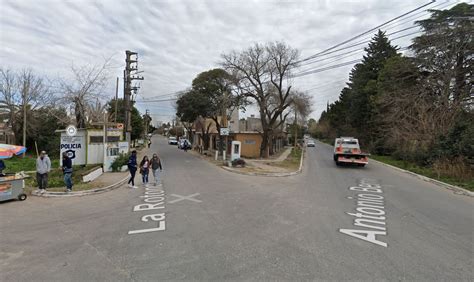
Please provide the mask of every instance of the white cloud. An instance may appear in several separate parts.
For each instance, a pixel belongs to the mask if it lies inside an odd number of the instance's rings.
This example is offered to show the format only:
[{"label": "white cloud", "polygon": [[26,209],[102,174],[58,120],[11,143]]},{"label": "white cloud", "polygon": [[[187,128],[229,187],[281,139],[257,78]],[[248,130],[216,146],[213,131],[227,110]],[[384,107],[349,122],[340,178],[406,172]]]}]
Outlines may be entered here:
[{"label": "white cloud", "polygon": [[[0,18],[0,64],[5,67],[18,68],[30,67],[37,71],[52,75],[66,75],[70,64],[92,64],[100,61],[105,57],[113,56],[110,83],[110,96],[114,95],[115,76],[123,77],[124,50],[128,49],[139,52],[140,68],[145,71],[140,94],[143,98],[166,94],[186,88],[198,73],[218,66],[221,53],[245,48],[256,42],[281,40],[300,50],[303,58],[342,41],[426,2],[422,0],[408,2],[395,0],[387,1],[370,0],[362,1],[213,1],[116,1],[2,0],[2,14]],[[337,99],[351,66],[294,79],[294,87],[303,90],[313,88],[315,106],[313,116],[317,118],[328,102]],[[173,114],[173,107],[168,103],[149,106],[156,116]],[[402,45],[408,44],[409,37],[394,43]],[[360,52],[351,57],[345,58],[341,62],[360,57]],[[402,29],[396,26],[393,30]]]}]

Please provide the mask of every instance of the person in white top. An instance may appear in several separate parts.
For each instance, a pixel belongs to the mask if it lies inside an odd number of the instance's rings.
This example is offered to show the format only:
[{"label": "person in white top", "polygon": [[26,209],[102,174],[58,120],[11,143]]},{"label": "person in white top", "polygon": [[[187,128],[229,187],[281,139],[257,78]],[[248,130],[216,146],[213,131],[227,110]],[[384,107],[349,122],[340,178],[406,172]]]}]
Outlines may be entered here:
[{"label": "person in white top", "polygon": [[50,172],[51,168],[51,162],[45,151],[41,151],[40,155],[39,156],[36,161],[36,174],[38,186],[41,193],[44,193],[48,185],[48,173]]}]

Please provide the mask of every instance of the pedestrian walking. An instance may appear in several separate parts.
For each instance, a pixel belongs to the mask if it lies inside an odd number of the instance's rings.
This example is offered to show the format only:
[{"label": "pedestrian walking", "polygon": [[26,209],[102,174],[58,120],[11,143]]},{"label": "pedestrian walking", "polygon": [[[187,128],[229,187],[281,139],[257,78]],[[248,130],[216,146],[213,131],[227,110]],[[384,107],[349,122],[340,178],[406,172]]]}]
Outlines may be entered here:
[{"label": "pedestrian walking", "polygon": [[[153,155],[151,161],[151,167],[154,179],[154,185],[160,185],[161,183],[160,178],[160,174],[162,170],[162,164],[160,159],[157,155],[156,153],[154,154]],[[159,172],[158,173],[158,168],[161,171]]]},{"label": "pedestrian walking", "polygon": [[50,159],[44,150],[40,154],[36,161],[36,175],[38,186],[40,193],[44,193],[48,185],[48,173],[50,172],[51,168],[51,163]]},{"label": "pedestrian walking", "polygon": [[134,181],[137,169],[137,153],[134,149],[134,151],[132,151],[127,164],[130,174],[130,179],[128,182],[129,187],[132,188],[139,188],[136,186]]},{"label": "pedestrian walking", "polygon": [[186,138],[183,143],[185,143],[183,145],[185,153],[186,152],[187,152],[189,145],[188,141]]},{"label": "pedestrian walking", "polygon": [[64,177],[64,182],[66,186],[66,192],[71,192],[72,190],[73,185],[72,176],[73,170],[72,165],[72,161],[69,157],[66,152],[63,152],[62,157],[62,169]]},{"label": "pedestrian walking", "polygon": [[150,138],[148,141],[148,147],[149,149],[152,143]]},{"label": "pedestrian walking", "polygon": [[142,175],[142,182],[144,186],[147,186],[148,182],[148,178],[149,172],[150,162],[147,156],[144,156],[140,164],[140,172]]}]

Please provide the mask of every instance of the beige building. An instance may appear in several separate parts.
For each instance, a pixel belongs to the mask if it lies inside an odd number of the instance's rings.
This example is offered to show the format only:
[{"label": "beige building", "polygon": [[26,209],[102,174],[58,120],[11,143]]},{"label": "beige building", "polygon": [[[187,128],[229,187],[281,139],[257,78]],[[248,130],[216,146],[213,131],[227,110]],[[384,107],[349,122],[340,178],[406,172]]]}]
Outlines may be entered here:
[{"label": "beige building", "polygon": [[[231,116],[231,119],[228,121],[229,135],[226,139],[226,146],[227,154],[230,154],[231,142],[234,141],[240,141],[242,145],[241,150],[241,156],[247,158],[260,158],[260,149],[262,141],[262,127],[260,118],[256,117],[253,115],[245,119],[239,119],[238,111],[234,111]],[[209,140],[209,151],[216,151],[219,147],[219,137],[215,123],[212,119],[206,118],[208,119],[197,120],[194,124],[193,128],[194,138],[193,137],[194,143],[192,147],[203,148],[204,146],[201,136],[202,134],[201,130],[203,127],[209,130],[210,137]],[[280,151],[287,143],[287,133],[282,131],[280,133],[275,135],[272,143],[274,152]]]}]

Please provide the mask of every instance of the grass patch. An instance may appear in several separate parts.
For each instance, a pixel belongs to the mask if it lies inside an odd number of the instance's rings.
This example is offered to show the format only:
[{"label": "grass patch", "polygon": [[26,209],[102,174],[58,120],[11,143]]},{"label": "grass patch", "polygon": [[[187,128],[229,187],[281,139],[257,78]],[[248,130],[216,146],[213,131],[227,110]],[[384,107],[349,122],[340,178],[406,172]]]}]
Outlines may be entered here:
[{"label": "grass patch", "polygon": [[[23,158],[20,156],[15,156],[10,159],[3,160],[6,166],[5,172],[14,173],[22,171],[36,171],[36,157],[34,156],[28,155]],[[51,159],[52,168],[58,168],[59,166],[59,159]]]},{"label": "grass patch", "polygon": [[[94,184],[88,183],[82,183],[82,174],[88,171],[97,166],[98,165],[89,165],[85,166],[73,166],[73,184],[74,182],[73,190],[77,191],[78,190],[86,190],[97,187],[99,183],[94,182]],[[56,167],[52,169],[48,175],[48,186],[50,191],[62,191],[65,187],[63,175],[62,170]],[[37,187],[36,175],[37,174],[33,173],[28,175],[31,176],[25,180],[25,186],[34,188],[35,190]]]},{"label": "grass patch", "polygon": [[429,167],[423,167],[410,162],[395,159],[390,156],[382,156],[372,155],[369,157],[387,164],[407,170],[424,176],[438,180],[443,182],[461,187],[466,189],[470,191],[474,191],[474,179],[466,180],[462,180],[451,177],[442,176],[438,177],[437,173],[433,169]]},{"label": "grass patch", "polygon": [[288,169],[295,170],[299,169],[300,162],[302,151],[302,149],[298,147],[299,148],[292,148],[291,152],[285,160],[281,162],[277,162],[271,163],[271,165]]}]

